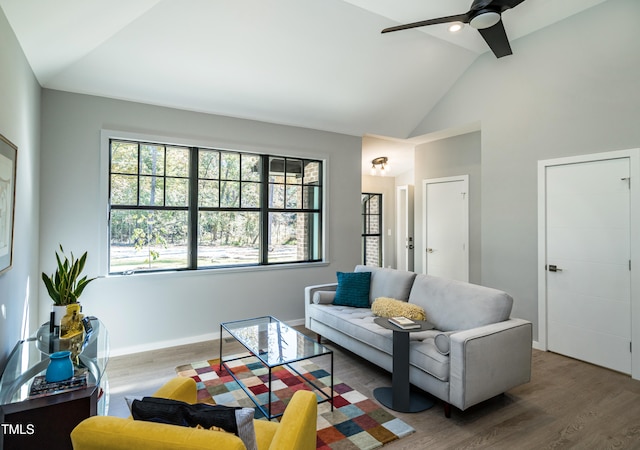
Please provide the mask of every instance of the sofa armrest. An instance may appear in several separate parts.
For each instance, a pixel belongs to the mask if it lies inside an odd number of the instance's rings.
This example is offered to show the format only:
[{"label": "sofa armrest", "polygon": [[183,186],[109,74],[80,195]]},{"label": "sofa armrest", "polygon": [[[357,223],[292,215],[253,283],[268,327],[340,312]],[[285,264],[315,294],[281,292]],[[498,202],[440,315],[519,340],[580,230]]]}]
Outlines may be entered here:
[{"label": "sofa armrest", "polygon": [[532,322],[513,318],[506,321],[450,334],[450,382],[449,403],[463,410],[473,405],[505,392],[512,388],[531,381],[532,333]]},{"label": "sofa armrest", "polygon": [[[244,443],[234,434],[164,424],[107,416],[94,416],[84,420],[72,430],[71,437],[74,450],[95,450],[143,448],[151,450],[177,448],[192,450],[217,448],[244,449]],[[191,403],[195,403],[197,399],[196,381],[188,377],[174,377],[168,381],[153,394],[154,397],[165,398]]]},{"label": "sofa armrest", "polygon": [[197,386],[195,380],[189,377],[174,377],[168,381],[153,394],[154,397],[176,400],[192,404],[197,402]]},{"label": "sofa armrest", "polygon": [[243,442],[236,436],[230,433],[185,427],[107,416],[93,416],[82,421],[71,433],[71,439],[74,450],[115,450],[124,449],[165,450],[169,449],[200,450],[217,448],[235,450],[246,450]]},{"label": "sofa armrest", "polygon": [[294,450],[315,450],[317,442],[317,395],[311,391],[301,390],[295,393],[288,404],[282,417],[269,448],[271,450],[282,450],[287,449]]},{"label": "sofa armrest", "polygon": [[313,303],[313,297],[316,292],[327,291],[331,291],[335,292],[337,288],[337,282],[335,283],[330,283],[305,287],[305,325],[307,329],[310,329],[310,316],[308,310],[308,306]]}]

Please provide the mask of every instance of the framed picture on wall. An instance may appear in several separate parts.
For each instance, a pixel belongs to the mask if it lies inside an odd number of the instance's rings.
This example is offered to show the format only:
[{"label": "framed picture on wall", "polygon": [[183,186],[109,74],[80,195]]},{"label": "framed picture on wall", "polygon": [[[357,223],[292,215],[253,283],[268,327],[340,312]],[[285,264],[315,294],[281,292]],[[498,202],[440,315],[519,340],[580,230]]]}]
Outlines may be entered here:
[{"label": "framed picture on wall", "polygon": [[14,145],[2,135],[0,135],[0,275],[12,267],[13,257],[13,237],[15,204],[17,147]]}]

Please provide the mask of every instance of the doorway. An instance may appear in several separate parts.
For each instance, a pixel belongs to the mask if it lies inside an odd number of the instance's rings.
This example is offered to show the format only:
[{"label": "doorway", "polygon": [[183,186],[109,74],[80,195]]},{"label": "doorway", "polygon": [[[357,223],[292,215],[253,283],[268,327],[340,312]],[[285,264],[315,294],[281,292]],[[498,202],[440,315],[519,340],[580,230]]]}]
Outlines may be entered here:
[{"label": "doorway", "polygon": [[469,202],[468,175],[424,180],[423,185],[424,212],[423,229],[423,241],[425,245],[423,252],[423,272],[427,274],[467,282],[469,278]]},{"label": "doorway", "polygon": [[414,226],[413,185],[406,185],[396,187],[396,224],[397,236],[396,241],[397,269],[405,271],[414,271],[414,239],[413,234]]}]

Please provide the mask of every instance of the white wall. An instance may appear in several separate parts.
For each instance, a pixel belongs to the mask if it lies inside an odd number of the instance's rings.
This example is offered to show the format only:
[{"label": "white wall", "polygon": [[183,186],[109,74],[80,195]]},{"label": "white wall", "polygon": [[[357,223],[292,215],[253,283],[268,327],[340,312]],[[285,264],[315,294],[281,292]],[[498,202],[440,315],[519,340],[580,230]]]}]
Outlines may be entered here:
[{"label": "white wall", "polygon": [[[105,199],[101,197],[99,180],[107,169],[100,166],[100,135],[102,129],[166,136],[239,150],[260,149],[277,153],[327,158],[326,234],[329,265],[301,266],[224,271],[220,270],[105,277],[89,285],[81,300],[85,313],[98,316],[109,328],[113,355],[190,342],[212,337],[219,332],[219,322],[271,314],[288,322],[304,318],[303,289],[306,285],[335,281],[335,272],[352,270],[359,261],[360,247],[360,191],[361,139],[344,135],[171,109],[44,89],[42,106],[41,243],[40,263],[43,270],[52,271],[54,266],[54,252],[59,243],[76,254],[88,251],[87,274],[97,275],[106,249],[100,247],[101,229],[105,216]],[[43,288],[40,294],[40,320],[45,321],[51,303]]]},{"label": "white wall", "polygon": [[40,88],[3,13],[0,9],[0,133],[18,147],[13,268],[0,276],[0,373],[4,367],[5,360],[19,339],[32,331],[36,325],[37,299],[39,277],[38,266],[38,226],[40,135]]},{"label": "white wall", "polygon": [[400,186],[413,185],[415,184],[415,172],[413,169],[401,174],[400,174],[395,177],[395,182],[396,186]]},{"label": "white wall", "polygon": [[640,3],[636,0],[610,0],[578,15],[512,42],[514,55],[497,60],[489,52],[480,57],[415,130],[416,136],[481,120],[482,183],[481,246],[481,283],[509,291],[515,298],[513,315],[530,320],[537,325],[537,160],[640,147],[640,28],[636,25],[640,12]]}]

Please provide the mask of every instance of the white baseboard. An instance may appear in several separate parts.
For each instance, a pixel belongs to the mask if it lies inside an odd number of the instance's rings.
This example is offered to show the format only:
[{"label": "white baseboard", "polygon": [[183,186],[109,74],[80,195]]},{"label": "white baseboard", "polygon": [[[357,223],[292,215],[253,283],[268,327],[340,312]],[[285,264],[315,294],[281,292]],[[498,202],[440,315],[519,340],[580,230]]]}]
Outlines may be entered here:
[{"label": "white baseboard", "polygon": [[194,336],[172,340],[160,341],[139,345],[129,346],[111,350],[109,356],[114,357],[164,349],[179,346],[193,344],[218,339],[220,334],[219,332],[215,332],[202,335]]},{"label": "white baseboard", "polygon": [[[192,336],[184,338],[164,341],[159,341],[141,345],[124,347],[110,351],[110,357],[114,357],[150,351],[159,350],[172,347],[194,344],[207,341],[219,339],[221,333],[217,332],[205,334],[204,335]],[[301,318],[299,319],[284,321],[290,326],[299,326],[305,324],[305,318]],[[542,347],[538,341],[533,341],[532,346],[535,349],[545,351],[546,349]]]},{"label": "white baseboard", "polygon": [[[177,339],[163,341],[159,341],[146,344],[130,346],[115,349],[111,349],[109,357],[115,357],[157,350],[173,347],[194,344],[219,339],[220,335],[219,331],[201,335],[193,336]],[[287,321],[284,322],[290,326],[295,326],[304,325],[305,321],[304,318]]]},{"label": "white baseboard", "polygon": [[537,350],[546,351],[546,349],[537,341],[533,341],[532,346],[533,348]]},{"label": "white baseboard", "polygon": [[304,318],[298,319],[284,322],[290,326],[297,326],[304,325],[305,323],[305,319]]}]

